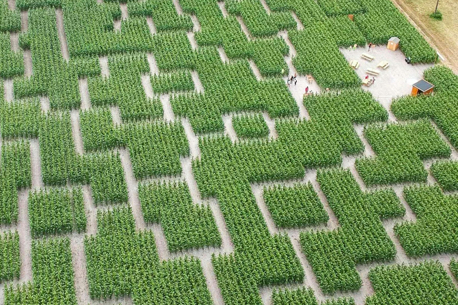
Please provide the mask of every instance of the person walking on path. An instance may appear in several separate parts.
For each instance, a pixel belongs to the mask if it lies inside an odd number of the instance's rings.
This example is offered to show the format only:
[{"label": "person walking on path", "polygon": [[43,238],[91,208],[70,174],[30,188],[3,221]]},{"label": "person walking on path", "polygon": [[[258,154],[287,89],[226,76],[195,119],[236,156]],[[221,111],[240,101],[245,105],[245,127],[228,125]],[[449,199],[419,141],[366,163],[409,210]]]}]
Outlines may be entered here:
[{"label": "person walking on path", "polygon": [[308,94],[309,90],[309,89],[308,85],[305,89],[305,94]]},{"label": "person walking on path", "polygon": [[370,51],[372,47],[372,43],[369,43],[368,47],[368,51]]},{"label": "person walking on path", "polygon": [[294,85],[297,85],[297,76],[295,73],[294,78]]}]

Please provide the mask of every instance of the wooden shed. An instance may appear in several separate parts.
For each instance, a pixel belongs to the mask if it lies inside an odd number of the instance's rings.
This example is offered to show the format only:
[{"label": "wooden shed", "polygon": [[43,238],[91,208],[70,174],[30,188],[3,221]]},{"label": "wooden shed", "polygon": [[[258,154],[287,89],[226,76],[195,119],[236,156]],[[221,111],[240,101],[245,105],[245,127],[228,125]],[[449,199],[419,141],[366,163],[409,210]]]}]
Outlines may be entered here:
[{"label": "wooden shed", "polygon": [[420,94],[427,95],[431,94],[433,91],[434,87],[435,86],[430,83],[424,80],[421,80],[413,84],[411,95],[414,96],[416,96]]},{"label": "wooden shed", "polygon": [[388,42],[387,47],[389,50],[396,51],[399,47],[400,39],[397,37],[391,37]]}]

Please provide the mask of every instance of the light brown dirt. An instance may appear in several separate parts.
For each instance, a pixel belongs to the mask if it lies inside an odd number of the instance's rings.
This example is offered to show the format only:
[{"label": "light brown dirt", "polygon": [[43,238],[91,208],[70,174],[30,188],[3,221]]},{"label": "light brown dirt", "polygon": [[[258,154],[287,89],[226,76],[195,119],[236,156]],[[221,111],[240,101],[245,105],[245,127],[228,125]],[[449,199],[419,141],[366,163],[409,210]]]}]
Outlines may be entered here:
[{"label": "light brown dirt", "polygon": [[132,211],[135,221],[137,230],[144,230],[146,227],[145,221],[144,221],[141,207],[138,192],[138,184],[135,178],[129,153],[128,149],[119,149],[121,161],[124,171],[125,180],[127,184],[129,203],[132,209]]},{"label": "light brown dirt", "polygon": [[64,59],[64,60],[68,62],[70,58],[68,48],[65,31],[64,28],[63,14],[62,9],[57,9],[56,12],[56,17],[58,34],[60,42],[61,52]]},{"label": "light brown dirt", "polygon": [[4,97],[5,101],[10,102],[12,102],[14,98],[14,94],[13,81],[10,79],[6,79],[2,81],[4,82],[3,83],[4,89],[3,87],[4,93]]},{"label": "light brown dirt", "polygon": [[110,75],[108,64],[108,57],[104,56],[103,57],[99,57],[99,61],[101,68],[101,73],[103,77],[108,78]]},{"label": "light brown dirt", "polygon": [[443,63],[458,73],[458,36],[455,34],[458,33],[458,2],[454,0],[440,0],[439,9],[443,15],[443,21],[438,21],[430,18],[429,14],[433,12],[437,1],[431,0],[391,0],[419,31],[425,38],[445,59]]},{"label": "light brown dirt", "polygon": [[96,235],[97,231],[97,210],[93,202],[92,191],[90,186],[88,185],[84,185],[82,186],[83,192],[83,194],[85,210],[87,221],[86,230],[86,234],[91,235]]},{"label": "light brown dirt", "polygon": [[71,116],[72,134],[75,145],[76,152],[80,155],[84,155],[84,147],[81,130],[80,125],[80,120],[79,111],[77,110],[72,110],[71,112]]},{"label": "light brown dirt", "polygon": [[163,108],[164,114],[164,120],[167,122],[174,122],[175,120],[175,116],[173,112],[172,106],[170,102],[170,95],[168,94],[162,94],[164,95],[160,95],[160,100]]},{"label": "light brown dirt", "polygon": [[72,254],[72,263],[74,272],[75,284],[75,290],[78,304],[90,304],[91,302],[89,291],[89,287],[86,268],[86,257],[84,251],[84,235],[75,235],[71,237],[70,246]]},{"label": "light brown dirt", "polygon": [[262,114],[265,121],[269,129],[269,139],[270,139],[274,140],[278,138],[278,134],[275,127],[275,120],[271,119],[268,113],[267,112],[263,112]]},{"label": "light brown dirt", "polygon": [[231,140],[234,143],[238,141],[238,138],[236,133],[233,127],[232,121],[232,117],[230,114],[226,114],[222,116],[222,118],[224,126],[224,134],[228,136]]},{"label": "light brown dirt", "polygon": [[79,79],[79,90],[81,98],[81,107],[80,105],[81,110],[86,110],[91,108],[90,96],[89,94],[88,83],[87,78],[82,78],[84,79]]}]

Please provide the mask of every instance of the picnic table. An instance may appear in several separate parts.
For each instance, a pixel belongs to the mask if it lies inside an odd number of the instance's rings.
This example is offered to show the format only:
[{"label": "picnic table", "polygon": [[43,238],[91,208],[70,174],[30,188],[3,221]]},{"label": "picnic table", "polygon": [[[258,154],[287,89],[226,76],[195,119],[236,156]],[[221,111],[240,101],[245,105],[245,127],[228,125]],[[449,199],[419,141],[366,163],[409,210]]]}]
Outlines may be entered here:
[{"label": "picnic table", "polygon": [[374,76],[378,76],[379,74],[380,73],[376,70],[372,69],[368,69],[367,68],[366,73]]},{"label": "picnic table", "polygon": [[376,67],[381,68],[384,70],[388,68],[389,66],[389,65],[388,61],[381,61],[378,65],[378,66]]},{"label": "picnic table", "polygon": [[367,60],[367,61],[371,61],[374,60],[374,57],[366,53],[363,53],[361,56],[361,58]]},{"label": "picnic table", "polygon": [[352,60],[351,62],[350,60],[350,65],[353,69],[357,70],[358,69],[360,65],[358,61],[356,60]]}]

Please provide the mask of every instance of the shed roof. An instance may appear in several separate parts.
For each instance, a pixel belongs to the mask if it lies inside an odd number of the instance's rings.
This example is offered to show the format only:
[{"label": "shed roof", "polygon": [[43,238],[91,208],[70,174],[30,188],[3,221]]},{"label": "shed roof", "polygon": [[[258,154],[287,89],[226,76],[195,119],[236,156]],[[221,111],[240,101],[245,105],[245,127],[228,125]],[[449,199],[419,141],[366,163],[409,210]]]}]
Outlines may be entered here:
[{"label": "shed roof", "polygon": [[429,90],[435,87],[434,86],[434,85],[422,79],[414,84],[412,85],[417,88],[421,91],[424,92]]},{"label": "shed roof", "polygon": [[392,37],[388,40],[391,42],[398,43],[400,42],[400,39],[397,37]]}]

